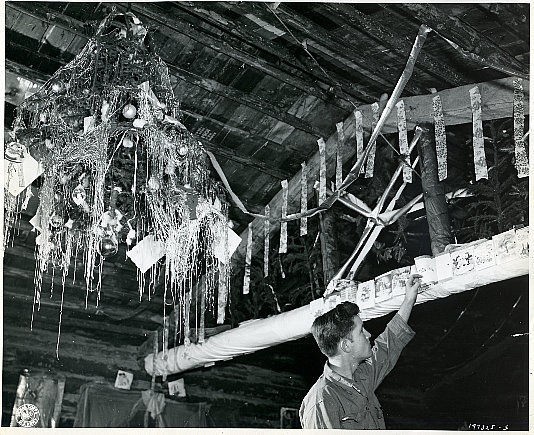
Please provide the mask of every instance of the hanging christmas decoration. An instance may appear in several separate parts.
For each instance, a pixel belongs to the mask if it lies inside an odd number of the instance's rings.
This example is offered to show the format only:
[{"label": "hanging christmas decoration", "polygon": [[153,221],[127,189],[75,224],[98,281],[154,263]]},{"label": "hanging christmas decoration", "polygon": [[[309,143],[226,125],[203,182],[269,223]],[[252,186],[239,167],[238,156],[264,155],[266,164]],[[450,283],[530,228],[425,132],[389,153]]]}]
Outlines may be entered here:
[{"label": "hanging christmas decoration", "polygon": [[478,86],[476,86],[470,89],[470,96],[472,109],[473,125],[473,149],[474,155],[475,177],[477,181],[483,178],[488,178],[488,173],[484,147],[484,141],[482,121],[481,96]]},{"label": "hanging christmas decoration", "polygon": [[[302,166],[301,173],[301,214],[307,213],[307,203],[308,199],[307,190],[307,167],[306,162],[302,162],[301,165]],[[303,236],[307,234],[307,217],[302,217],[300,221],[300,236]]]},{"label": "hanging christmas decoration", "polygon": [[513,114],[514,118],[514,133],[515,155],[515,165],[518,173],[518,177],[521,178],[528,176],[529,173],[528,160],[525,144],[523,137],[524,133],[524,95],[522,82],[522,78],[514,78],[513,82],[514,92]]},{"label": "hanging christmas decoration", "polygon": [[[264,277],[267,277],[269,274],[269,266],[270,236],[270,220],[265,218],[264,225]],[[266,204],[265,209],[265,214],[268,218],[270,215],[270,206]]]},{"label": "hanging christmas decoration", "polygon": [[280,228],[280,236],[279,253],[287,253],[287,221],[283,221],[287,217],[288,197],[288,180],[281,180],[282,191],[282,195],[281,218],[282,220]]},{"label": "hanging christmas decoration", "polygon": [[243,285],[243,295],[249,294],[250,282],[250,277],[252,257],[252,225],[250,222],[248,226],[247,244],[246,248],[245,269]]},{"label": "hanging christmas decoration", "polygon": [[342,161],[343,154],[343,150],[345,139],[343,128],[343,122],[338,122],[336,126],[338,136],[338,140],[336,143],[336,164],[335,181],[335,185],[336,189],[339,189],[342,183],[342,171],[343,159]]},{"label": "hanging christmas decoration", "polygon": [[406,123],[406,118],[404,102],[405,101],[401,100],[396,104],[397,110],[397,121],[399,136],[399,147],[400,153],[406,164],[403,169],[403,181],[407,183],[412,183],[412,172],[410,166],[410,156],[409,151],[407,130]]},{"label": "hanging christmas decoration", "polygon": [[353,113],[354,117],[355,127],[356,149],[356,156],[357,160],[359,160],[364,151],[364,147],[363,124],[363,117],[361,111],[355,110]]},{"label": "hanging christmas decoration", "polygon": [[[365,178],[372,178],[373,176],[375,159],[376,149],[376,138],[373,142],[366,145],[371,148],[367,158],[367,162],[365,172]],[[371,106],[373,116],[372,125],[372,130],[374,131],[378,123],[380,117],[379,108],[379,103],[375,101]]]},{"label": "hanging christmas decoration", "polygon": [[433,111],[435,130],[436,153],[438,169],[438,178],[440,182],[447,178],[447,149],[445,127],[442,104],[440,96],[436,95],[433,99]]},{"label": "hanging christmas decoration", "polygon": [[326,184],[327,180],[326,171],[326,144],[323,138],[320,138],[317,140],[319,148],[320,163],[319,174],[319,204],[322,204],[326,199]]},{"label": "hanging christmas decoration", "polygon": [[[219,283],[227,281],[229,262],[221,262],[215,254],[216,247],[228,233],[227,205],[222,185],[211,178],[206,150],[181,124],[179,103],[174,96],[166,65],[145,43],[146,30],[133,14],[111,13],[100,25],[95,35],[72,61],[57,71],[39,90],[20,105],[13,127],[16,140],[8,145],[6,154],[15,166],[29,164],[43,168],[43,180],[39,195],[39,233],[36,253],[35,302],[39,304],[43,274],[59,268],[66,275],[73,260],[83,263],[87,292],[96,292],[98,301],[100,297],[103,261],[114,256],[123,242],[127,245],[129,257],[141,266],[138,275],[140,296],[147,290],[153,293],[157,275],[164,277],[165,301],[173,300],[183,320],[188,307],[186,296],[201,270],[206,277],[202,290],[208,308],[215,309],[214,292]],[[13,228],[22,202],[7,183],[5,223],[7,228]],[[32,167],[33,178],[25,177],[24,183],[16,182],[22,191],[40,172]],[[146,238],[149,249],[136,249]]]}]

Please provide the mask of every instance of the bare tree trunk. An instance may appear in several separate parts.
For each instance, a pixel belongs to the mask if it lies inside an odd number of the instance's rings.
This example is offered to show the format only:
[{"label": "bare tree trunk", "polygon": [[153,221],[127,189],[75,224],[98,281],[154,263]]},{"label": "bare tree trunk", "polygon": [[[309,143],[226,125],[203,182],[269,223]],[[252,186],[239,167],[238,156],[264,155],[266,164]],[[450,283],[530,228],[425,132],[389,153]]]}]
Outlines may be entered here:
[{"label": "bare tree trunk", "polygon": [[424,131],[418,143],[418,150],[421,160],[421,173],[423,194],[431,242],[432,255],[436,255],[443,252],[446,246],[452,241],[452,237],[446,201],[444,184],[438,181],[438,172],[434,136],[434,128],[430,123],[423,126]]}]

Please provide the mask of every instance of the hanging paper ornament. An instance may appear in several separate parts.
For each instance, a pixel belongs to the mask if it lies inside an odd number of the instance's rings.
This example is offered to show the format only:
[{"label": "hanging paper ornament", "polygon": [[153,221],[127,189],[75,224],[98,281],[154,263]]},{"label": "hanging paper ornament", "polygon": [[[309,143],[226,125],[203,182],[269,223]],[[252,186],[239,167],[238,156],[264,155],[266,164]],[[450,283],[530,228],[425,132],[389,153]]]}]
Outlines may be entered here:
[{"label": "hanging paper ornament", "polygon": [[153,176],[152,175],[148,181],[147,185],[150,190],[154,192],[160,189],[161,185],[159,181],[156,177]]},{"label": "hanging paper ornament", "polygon": [[107,122],[108,120],[108,114],[110,105],[109,104],[106,100],[103,100],[101,108],[101,118],[102,122]]},{"label": "hanging paper ornament", "polygon": [[[288,198],[288,180],[281,180],[282,190],[282,196],[281,217],[282,219],[286,218],[287,214]],[[280,238],[279,253],[287,253],[287,222],[282,221],[280,229]]]},{"label": "hanging paper ornament", "polygon": [[131,104],[128,104],[124,106],[122,113],[124,117],[128,119],[134,119],[137,113],[137,110],[135,106]]},{"label": "hanging paper ornament", "polygon": [[[305,213],[307,210],[307,200],[308,202],[307,195],[307,167],[306,162],[302,162],[301,165],[302,166],[301,173],[301,213]],[[307,217],[302,217],[300,220],[300,236],[303,236],[307,234]]]},{"label": "hanging paper ornament", "polygon": [[482,120],[481,95],[477,85],[469,90],[470,95],[472,110],[473,134],[473,149],[474,155],[475,177],[477,181],[483,178],[488,179],[488,172],[485,154]]},{"label": "hanging paper ornament", "polygon": [[319,204],[322,204],[326,199],[326,158],[325,154],[326,146],[325,142],[323,138],[320,138],[317,140],[319,148],[320,163],[319,170]]},{"label": "hanging paper ornament", "polygon": [[[372,147],[367,158],[367,163],[365,171],[365,178],[373,178],[375,160],[376,148],[376,140],[366,146]],[[380,108],[378,102],[376,102],[371,105],[373,119],[372,124],[372,130],[373,132],[378,122],[380,113],[379,112]]]},{"label": "hanging paper ornament", "polygon": [[249,294],[250,282],[251,263],[252,257],[252,223],[249,223],[248,228],[247,244],[246,249],[245,267],[245,271],[243,285],[243,294]]},{"label": "hanging paper ornament", "polygon": [[133,126],[140,129],[144,127],[147,123],[147,121],[146,120],[137,118],[133,122]]},{"label": "hanging paper ornament", "polygon": [[[357,110],[353,111],[355,124],[356,148],[356,155],[357,161],[364,152],[363,123],[362,112]],[[363,173],[364,167],[363,164],[360,171],[360,174]]]},{"label": "hanging paper ornament", "polygon": [[399,141],[399,149],[401,157],[404,159],[405,164],[403,168],[403,182],[410,183],[412,182],[412,171],[410,167],[410,160],[406,120],[404,101],[400,100],[396,105],[397,109],[397,121]]},{"label": "hanging paper ornament", "polygon": [[269,254],[270,232],[270,206],[266,204],[264,213],[266,217],[264,224],[264,277],[267,277],[269,273]]},{"label": "hanging paper ornament", "polygon": [[515,166],[518,173],[518,178],[522,178],[529,175],[528,158],[525,143],[523,138],[524,132],[524,95],[522,82],[522,78],[513,78],[514,96],[513,108],[514,130],[514,136]]},{"label": "hanging paper ornament", "polygon": [[435,136],[436,154],[438,169],[438,179],[441,181],[447,178],[447,148],[444,117],[443,112],[442,103],[439,95],[436,95],[433,99],[433,109],[435,129]]},{"label": "hanging paper ornament", "polygon": [[338,139],[336,143],[336,158],[335,181],[335,186],[336,190],[339,189],[342,183],[342,167],[343,163],[342,158],[343,151],[345,139],[343,128],[343,122],[338,122],[340,123],[336,123],[336,127],[338,136]]}]

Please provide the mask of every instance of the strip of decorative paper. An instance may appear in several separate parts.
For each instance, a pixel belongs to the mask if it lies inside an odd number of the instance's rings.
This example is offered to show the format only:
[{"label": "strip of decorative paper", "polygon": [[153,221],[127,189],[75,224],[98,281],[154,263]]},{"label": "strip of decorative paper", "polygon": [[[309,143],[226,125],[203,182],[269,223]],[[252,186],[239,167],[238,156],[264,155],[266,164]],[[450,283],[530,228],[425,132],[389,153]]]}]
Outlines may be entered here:
[{"label": "strip of decorative paper", "polygon": [[[375,140],[367,145],[371,147],[371,149],[367,158],[367,163],[366,167],[365,178],[373,178],[376,149],[376,140]],[[379,105],[377,101],[371,105],[372,113],[373,113],[372,130],[374,131],[379,119]]]},{"label": "strip of decorative paper", "polygon": [[317,142],[318,142],[320,158],[319,179],[319,205],[326,200],[326,185],[327,181],[326,176],[326,157],[325,152],[326,146],[325,142],[323,138],[319,138]]},{"label": "strip of decorative paper", "polygon": [[436,95],[433,99],[433,111],[435,131],[436,154],[438,169],[438,179],[441,181],[447,178],[447,148],[444,118],[442,104],[440,96]]},{"label": "strip of decorative paper", "polygon": [[282,220],[281,224],[280,229],[280,240],[279,253],[287,253],[287,222],[284,222],[283,219],[287,216],[288,196],[288,184],[287,180],[281,180],[282,190],[282,195],[281,216]]},{"label": "strip of decorative paper", "polygon": [[518,173],[518,177],[521,178],[528,176],[529,173],[528,160],[526,149],[523,137],[524,133],[524,95],[522,82],[522,78],[513,78],[514,98],[513,106],[514,126],[515,159],[515,165]]},{"label": "strip of decorative paper", "polygon": [[345,137],[343,129],[343,122],[338,122],[336,126],[338,138],[336,149],[336,163],[335,182],[335,186],[338,190],[342,183],[342,167],[343,163],[342,158],[345,140]]},{"label": "strip of decorative paper", "polygon": [[249,223],[248,228],[247,245],[246,249],[245,268],[243,287],[243,294],[249,294],[250,280],[252,249],[252,223]]},{"label": "strip of decorative paper", "polygon": [[228,288],[226,276],[227,270],[226,266],[221,262],[219,262],[218,288],[218,300],[217,317],[217,324],[223,324],[225,320],[225,314],[228,296]]},{"label": "strip of decorative paper", "polygon": [[[270,221],[267,217],[264,222],[264,277],[267,277],[269,273],[269,255],[270,245],[269,247],[270,241]],[[265,209],[265,216],[270,217],[270,206],[266,204]]]},{"label": "strip of decorative paper", "polygon": [[363,119],[361,111],[356,110],[352,113],[354,114],[355,125],[356,147],[356,151],[357,161],[363,153],[364,149],[363,125]]},{"label": "strip of decorative paper", "polygon": [[408,137],[406,123],[406,119],[405,108],[403,100],[401,100],[396,104],[397,110],[397,120],[399,136],[399,146],[401,157],[404,159],[405,165],[403,168],[403,181],[407,183],[412,183],[412,174],[410,164],[410,157],[409,150]]},{"label": "strip of decorative paper", "polygon": [[[306,162],[302,162],[301,165],[302,166],[301,173],[301,213],[305,213],[307,210],[307,203],[308,199],[307,194],[307,167]],[[300,221],[300,236],[303,236],[307,234],[307,218],[303,217]]]},{"label": "strip of decorative paper", "polygon": [[474,155],[475,177],[476,181],[477,181],[483,178],[488,178],[488,173],[484,149],[484,142],[482,122],[481,97],[478,85],[469,90],[471,102],[473,122],[473,147]]}]

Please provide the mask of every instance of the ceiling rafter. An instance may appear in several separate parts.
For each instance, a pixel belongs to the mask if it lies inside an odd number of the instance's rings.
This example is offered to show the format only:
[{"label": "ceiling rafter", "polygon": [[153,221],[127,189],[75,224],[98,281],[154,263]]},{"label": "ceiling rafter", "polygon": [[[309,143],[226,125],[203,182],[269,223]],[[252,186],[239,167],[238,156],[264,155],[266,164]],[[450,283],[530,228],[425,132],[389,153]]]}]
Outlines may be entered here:
[{"label": "ceiling rafter", "polygon": [[[285,63],[292,68],[297,68],[303,73],[318,81],[332,86],[331,90],[337,97],[346,99],[357,105],[366,102],[373,101],[374,97],[365,87],[354,83],[343,78],[336,74],[331,76],[336,80],[332,83],[331,77],[326,77],[312,60],[302,52],[302,56],[295,56],[295,49],[288,49],[276,40],[272,41],[257,34],[251,24],[248,26],[242,22],[230,21],[213,11],[223,12],[228,9],[218,2],[209,3],[209,10],[202,6],[204,4],[197,2],[177,2],[176,5],[199,18],[221,29],[255,48],[265,51],[280,61],[279,67],[283,68]],[[232,9],[236,9],[237,5],[232,5]]]},{"label": "ceiling rafter", "polygon": [[[427,25],[443,36],[452,41],[465,50],[487,59],[491,63],[510,69],[528,73],[529,68],[499,46],[487,38],[472,27],[464,23],[458,18],[450,16],[431,4],[425,3],[407,3],[402,5],[404,12],[408,13],[416,20]],[[383,4],[382,7],[389,10],[398,11],[398,6],[394,4]]]},{"label": "ceiling rafter", "polygon": [[[398,55],[408,56],[413,42],[405,38],[400,38],[378,19],[364,14],[353,7],[349,7],[345,4],[330,3],[326,3],[319,6],[321,10],[329,13],[329,18],[350,25],[353,32],[360,33],[363,31],[385,47],[393,49],[392,51]],[[418,55],[418,65],[425,68],[431,74],[445,80],[444,87],[448,85],[458,86],[469,80],[468,76],[456,71],[444,62],[423,51]]]},{"label": "ceiling rafter", "polygon": [[[186,36],[216,51],[224,54],[264,73],[320,99],[327,104],[335,104],[339,107],[345,110],[349,110],[353,107],[351,103],[343,99],[337,98],[327,91],[300,78],[294,74],[291,74],[281,70],[267,61],[254,55],[235,48],[226,42],[199,30],[189,23],[179,19],[179,26],[177,20],[157,7],[156,4],[143,3],[142,7],[135,3],[131,3],[131,8],[142,20],[148,24],[153,23],[159,24],[160,29],[164,34],[172,39],[174,35]],[[166,33],[162,31],[161,26],[163,26],[167,29]]]},{"label": "ceiling rafter", "polygon": [[[361,60],[361,54],[349,46],[346,41],[334,34],[328,32],[302,16],[296,14],[281,3],[275,11],[286,26],[291,27],[294,33],[301,34],[305,37],[308,46],[312,45],[338,66],[354,76],[354,80],[374,84],[379,90],[376,98],[385,91],[384,87],[393,89],[398,79],[395,71],[389,71],[386,65],[380,64],[375,60],[366,58],[365,60]],[[274,15],[268,11],[266,4],[249,2],[241,4],[229,4],[229,8],[241,11],[246,10],[272,25],[277,26],[281,25]],[[412,84],[408,84],[405,91],[417,94],[424,93],[422,89]],[[288,36],[288,42],[297,42]]]}]

